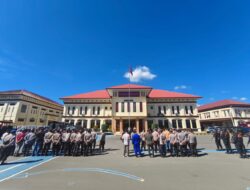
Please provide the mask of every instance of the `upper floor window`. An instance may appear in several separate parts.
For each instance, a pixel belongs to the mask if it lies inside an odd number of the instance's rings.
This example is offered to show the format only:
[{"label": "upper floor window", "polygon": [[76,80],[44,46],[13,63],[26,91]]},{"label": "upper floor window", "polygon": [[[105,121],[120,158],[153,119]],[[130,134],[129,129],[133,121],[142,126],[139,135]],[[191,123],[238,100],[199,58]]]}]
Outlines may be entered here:
[{"label": "upper floor window", "polygon": [[116,102],[116,112],[119,112],[119,104],[120,103]]},{"label": "upper floor window", "polygon": [[80,107],[80,114],[83,114],[83,107]]},{"label": "upper floor window", "polygon": [[164,114],[166,114],[166,106],[163,106]]},{"label": "upper floor window", "polygon": [[133,111],[136,112],[136,102],[133,102]]},{"label": "upper floor window", "polygon": [[180,109],[178,105],[177,108],[177,114],[180,114]]},{"label": "upper floor window", "polygon": [[93,107],[92,114],[94,115],[96,111],[94,110],[97,108]]},{"label": "upper floor window", "polygon": [[193,113],[193,106],[190,106],[190,111],[192,115]]},{"label": "upper floor window", "polygon": [[140,112],[143,112],[143,104],[144,103],[140,102]]},{"label": "upper floor window", "polygon": [[188,106],[185,106],[185,113],[188,114]]},{"label": "upper floor window", "polygon": [[121,105],[121,112],[124,112],[124,102],[122,102]]},{"label": "upper floor window", "polygon": [[127,102],[127,109],[129,113],[130,111],[130,102]]},{"label": "upper floor window", "polygon": [[75,107],[73,107],[72,110],[72,115],[76,114],[75,113]]},{"label": "upper floor window", "polygon": [[98,107],[97,110],[97,115],[100,115],[100,107]]},{"label": "upper floor window", "polygon": [[85,114],[87,114],[88,108],[89,107],[85,106]]},{"label": "upper floor window", "polygon": [[175,114],[175,108],[176,107],[172,106],[172,114]]},{"label": "upper floor window", "polygon": [[22,113],[26,113],[27,109],[27,105],[22,105],[21,108],[20,112]]},{"label": "upper floor window", "polygon": [[158,106],[158,114],[161,114],[161,106]]},{"label": "upper floor window", "polygon": [[69,116],[70,112],[71,108],[69,106],[67,110]]}]

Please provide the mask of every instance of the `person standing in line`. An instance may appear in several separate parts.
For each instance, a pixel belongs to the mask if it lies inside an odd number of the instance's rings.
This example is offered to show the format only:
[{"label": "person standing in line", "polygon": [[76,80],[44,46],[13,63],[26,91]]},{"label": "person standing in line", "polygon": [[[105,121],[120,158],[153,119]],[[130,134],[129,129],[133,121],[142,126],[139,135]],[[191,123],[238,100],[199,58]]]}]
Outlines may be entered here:
[{"label": "person standing in line", "polygon": [[2,144],[0,148],[1,149],[0,158],[0,163],[1,165],[4,164],[4,163],[10,155],[11,155],[15,148],[15,130],[13,130],[9,133],[8,131],[7,135],[6,133],[2,139]]},{"label": "person standing in line", "polygon": [[197,149],[197,139],[195,134],[194,134],[192,129],[191,129],[188,135],[188,140],[190,147],[191,156],[197,157],[198,156]]},{"label": "person standing in line", "polygon": [[215,139],[215,143],[217,147],[218,152],[219,150],[223,150],[223,148],[221,144],[221,135],[219,130],[218,129],[214,132],[213,137]]},{"label": "person standing in line", "polygon": [[73,156],[78,156],[79,151],[82,143],[82,134],[80,130],[77,132],[77,133],[75,141],[75,147],[73,152]]},{"label": "person standing in line", "polygon": [[140,133],[141,143],[141,151],[143,151],[144,150],[145,152],[146,148],[145,135],[145,131],[144,130]]},{"label": "person standing in line", "polygon": [[175,156],[174,147],[175,135],[172,129],[171,128],[169,137],[170,143],[170,154],[173,158],[174,154]]},{"label": "person standing in line", "polygon": [[136,157],[142,156],[141,155],[140,144],[141,140],[140,136],[136,131],[135,129],[134,132],[132,139],[132,143],[134,146],[134,152]]},{"label": "person standing in line", "polygon": [[95,151],[96,146],[97,134],[95,130],[96,129],[92,129],[91,133],[92,137],[92,150]]},{"label": "person standing in line", "polygon": [[186,156],[187,154],[187,138],[186,133],[183,129],[182,131],[179,131],[178,136],[179,141],[180,149],[181,156]]},{"label": "person standing in line", "polygon": [[227,155],[228,154],[231,154],[232,152],[232,150],[230,142],[230,134],[228,130],[225,130],[223,136],[223,142],[225,146],[226,150]]},{"label": "person standing in line", "polygon": [[149,154],[150,157],[154,157],[154,152],[153,139],[152,130],[150,129],[148,129],[147,133],[145,135],[145,139]]},{"label": "person standing in line", "polygon": [[102,131],[101,133],[99,145],[99,150],[100,152],[104,152],[106,139],[106,134]]},{"label": "person standing in line", "polygon": [[57,130],[56,130],[52,137],[51,141],[52,143],[52,155],[54,156],[58,156],[60,151],[61,141],[61,135],[59,131]]},{"label": "person standing in line", "polygon": [[83,156],[85,154],[86,146],[84,139],[84,137],[86,133],[86,129],[83,129],[81,132],[81,136],[82,134],[81,139],[82,139],[81,142],[81,155]]},{"label": "person standing in line", "polygon": [[124,146],[124,150],[123,155],[124,157],[128,156],[129,158],[129,150],[130,140],[130,136],[126,130],[125,132],[122,136],[121,139],[123,142]]},{"label": "person standing in line", "polygon": [[63,152],[64,156],[69,156],[70,154],[70,149],[69,151],[70,147],[70,138],[71,132],[70,134],[70,129],[66,129],[68,130],[63,131],[62,136]]},{"label": "person standing in line", "polygon": [[42,155],[47,156],[48,156],[48,151],[50,150],[51,146],[51,142],[53,134],[51,130],[49,130],[45,133],[44,138],[44,142]]},{"label": "person standing in line", "polygon": [[22,151],[22,146],[23,148],[25,134],[23,130],[19,130],[18,132],[17,130],[15,142],[15,147],[14,156],[18,157]]},{"label": "person standing in line", "polygon": [[76,131],[77,130],[73,129],[71,134],[70,137],[70,145],[69,152],[69,156],[72,156],[74,150],[75,144],[76,135]]},{"label": "person standing in line", "polygon": [[159,145],[159,132],[158,134],[157,130],[156,128],[152,134],[153,135],[154,149],[155,153],[157,153]]},{"label": "person standing in line", "polygon": [[169,153],[170,151],[170,132],[167,128],[167,130],[165,130],[166,138],[166,148]]},{"label": "person standing in line", "polygon": [[166,157],[166,135],[163,130],[160,130],[159,142],[160,146],[160,151],[161,157]]},{"label": "person standing in line", "polygon": [[240,158],[245,158],[247,157],[246,152],[246,151],[243,138],[243,134],[242,132],[238,132],[237,135],[237,142],[236,142],[238,150],[237,150],[240,155]]},{"label": "person standing in line", "polygon": [[174,148],[175,156],[179,157],[179,140],[178,133],[175,129],[174,134]]},{"label": "person standing in line", "polygon": [[24,138],[24,148],[23,152],[24,156],[29,156],[30,152],[30,150],[31,150],[34,143],[35,143],[36,137],[35,132],[34,134],[34,129],[30,130],[29,131]]},{"label": "person standing in line", "polygon": [[92,155],[92,140],[91,129],[88,129],[86,134],[84,136],[84,141],[86,145],[85,153],[84,156],[89,156],[89,154]]},{"label": "person standing in line", "polygon": [[41,152],[43,146],[44,136],[44,132],[42,128],[38,128],[35,133],[36,135],[35,146],[33,150],[32,156],[40,156],[40,152]]}]

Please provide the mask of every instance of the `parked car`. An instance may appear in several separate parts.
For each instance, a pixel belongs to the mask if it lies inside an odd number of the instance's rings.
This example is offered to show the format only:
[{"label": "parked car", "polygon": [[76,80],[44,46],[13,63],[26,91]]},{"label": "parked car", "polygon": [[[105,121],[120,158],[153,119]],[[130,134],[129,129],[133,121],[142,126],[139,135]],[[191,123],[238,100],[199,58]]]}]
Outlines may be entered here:
[{"label": "parked car", "polygon": [[215,128],[213,127],[208,127],[206,130],[207,133],[214,133],[215,132]]}]

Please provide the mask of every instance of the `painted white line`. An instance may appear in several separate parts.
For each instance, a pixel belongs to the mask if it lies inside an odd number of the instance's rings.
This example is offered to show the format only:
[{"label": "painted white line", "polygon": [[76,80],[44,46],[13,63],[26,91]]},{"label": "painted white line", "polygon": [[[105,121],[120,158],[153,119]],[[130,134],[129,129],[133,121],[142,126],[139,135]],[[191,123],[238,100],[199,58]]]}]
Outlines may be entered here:
[{"label": "painted white line", "polygon": [[19,164],[5,169],[4,170],[0,170],[0,173],[2,173],[6,171],[10,170],[17,167],[24,165],[25,164]]},{"label": "painted white line", "polygon": [[24,170],[12,175],[1,180],[0,179],[0,183],[7,180],[12,178],[22,173],[32,169],[41,165],[48,162],[57,158],[58,157],[54,157],[50,159],[40,163],[34,166],[28,168]]}]

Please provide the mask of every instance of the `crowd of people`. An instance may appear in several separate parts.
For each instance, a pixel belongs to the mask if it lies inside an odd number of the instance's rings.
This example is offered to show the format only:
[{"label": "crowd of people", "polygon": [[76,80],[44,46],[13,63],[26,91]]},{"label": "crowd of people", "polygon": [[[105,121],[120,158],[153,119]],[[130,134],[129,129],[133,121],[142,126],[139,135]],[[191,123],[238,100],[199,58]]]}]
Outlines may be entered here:
[{"label": "crowd of people", "polygon": [[149,128],[147,132],[143,131],[139,134],[136,132],[135,128],[131,134],[129,130],[124,132],[124,133],[121,137],[124,147],[124,152],[123,156],[125,157],[130,156],[130,144],[132,143],[135,156],[140,157],[145,155],[145,151],[148,151],[148,156],[153,157],[159,152],[161,157],[166,157],[168,153],[171,157],[187,156],[191,156],[195,157],[198,156],[197,147],[197,139],[195,133],[190,129],[185,129],[179,130],[173,129],[169,130],[161,129],[155,129],[153,130]]},{"label": "crowd of people", "polygon": [[[247,152],[244,143],[244,135],[241,131],[237,131],[237,132],[226,130],[228,129],[225,129],[221,130],[216,130],[213,135],[217,149],[218,150],[224,150],[221,141],[223,142],[227,154],[231,154],[234,153],[234,152],[231,145],[232,143],[240,156],[240,158],[247,158]],[[249,139],[248,144],[250,143],[250,137]]]},{"label": "crowd of people", "polygon": [[99,140],[99,147],[100,148],[96,149],[97,136],[97,132],[93,129],[83,129],[79,130],[73,129],[58,129],[52,130],[44,128],[39,128],[35,129],[30,129],[8,130],[4,133],[3,133],[1,138],[2,142],[0,149],[0,163],[3,164],[10,155],[17,156],[46,156],[50,154],[53,156],[57,156],[61,155],[68,156],[87,156],[91,155],[96,151],[103,152],[105,147],[106,136],[104,132],[101,132]]}]

